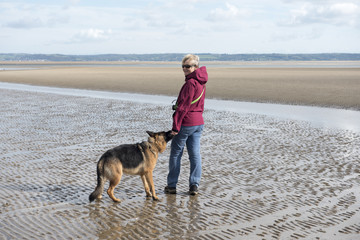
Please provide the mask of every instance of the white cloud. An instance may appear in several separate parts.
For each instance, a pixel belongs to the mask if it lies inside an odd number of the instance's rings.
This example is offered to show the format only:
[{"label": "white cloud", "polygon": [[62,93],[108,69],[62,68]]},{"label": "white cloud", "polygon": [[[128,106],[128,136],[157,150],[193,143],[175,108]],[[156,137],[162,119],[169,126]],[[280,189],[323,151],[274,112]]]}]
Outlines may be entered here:
[{"label": "white cloud", "polygon": [[342,15],[346,15],[351,14],[349,15],[358,14],[359,12],[359,6],[353,3],[338,3],[330,6],[330,12],[333,12],[334,14],[342,16]]},{"label": "white cloud", "polygon": [[53,6],[42,6],[31,4],[19,4],[15,3],[12,5],[8,3],[2,4],[0,2],[0,8],[2,8],[0,11],[0,21],[3,27],[9,28],[22,29],[45,28],[49,27],[53,27],[61,25],[68,23],[68,16],[61,11],[61,7]]},{"label": "white cloud", "polygon": [[272,33],[270,40],[272,42],[287,42],[297,40],[301,40],[305,41],[319,39],[323,34],[323,29],[319,28],[312,28],[310,29],[306,28],[306,30],[300,31],[294,31],[282,32],[284,31],[276,32]]},{"label": "white cloud", "polygon": [[22,29],[43,28],[53,27],[57,25],[61,25],[65,23],[69,20],[65,17],[59,16],[53,15],[55,16],[31,17],[24,17],[17,19],[11,20],[4,24],[4,27]]},{"label": "white cloud", "polygon": [[304,4],[300,9],[292,10],[291,12],[292,14],[290,22],[286,23],[289,25],[293,25],[308,24],[319,23],[337,25],[353,25],[360,24],[360,7],[353,3],[348,3],[339,3],[316,5],[309,3]]},{"label": "white cloud", "polygon": [[109,40],[112,34],[112,30],[110,29],[106,30],[98,29],[89,28],[91,29],[82,30],[78,33],[74,35],[74,36],[71,40],[71,42],[85,42],[98,41],[102,41]]},{"label": "white cloud", "polygon": [[22,18],[16,20],[10,21],[4,24],[5,27],[14,28],[25,28],[25,29],[42,27],[46,24],[39,18]]},{"label": "white cloud", "polygon": [[234,5],[227,3],[226,2],[226,7],[225,9],[221,8],[216,8],[216,9],[211,11],[209,15],[207,16],[207,20],[216,22],[220,21],[239,20],[244,16],[248,13],[247,12],[246,10],[242,10],[240,9]]}]

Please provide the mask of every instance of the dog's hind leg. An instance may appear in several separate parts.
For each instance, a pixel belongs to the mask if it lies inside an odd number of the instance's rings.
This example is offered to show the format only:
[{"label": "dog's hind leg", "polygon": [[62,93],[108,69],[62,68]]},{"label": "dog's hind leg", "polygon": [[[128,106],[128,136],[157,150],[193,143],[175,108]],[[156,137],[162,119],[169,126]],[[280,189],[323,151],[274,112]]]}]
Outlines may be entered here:
[{"label": "dog's hind leg", "polygon": [[122,174],[117,174],[119,175],[114,176],[110,181],[109,187],[107,191],[107,193],[111,199],[115,202],[120,202],[120,199],[117,199],[114,195],[114,190],[115,188],[120,182]]},{"label": "dog's hind leg", "polygon": [[152,195],[153,200],[159,200],[159,199],[156,194],[155,191],[155,189],[153,181],[153,175],[151,171],[146,173],[145,174],[146,180],[150,188],[150,191]]},{"label": "dog's hind leg", "polygon": [[142,175],[140,176],[143,183],[146,194],[146,197],[151,197],[152,195],[149,190],[149,186],[146,179],[145,175]]}]

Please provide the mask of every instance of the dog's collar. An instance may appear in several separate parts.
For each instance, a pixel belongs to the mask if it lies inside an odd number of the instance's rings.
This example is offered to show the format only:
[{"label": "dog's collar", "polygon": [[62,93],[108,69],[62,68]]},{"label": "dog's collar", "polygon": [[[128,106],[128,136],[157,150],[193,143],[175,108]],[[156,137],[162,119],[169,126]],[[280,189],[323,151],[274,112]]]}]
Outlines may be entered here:
[{"label": "dog's collar", "polygon": [[139,149],[140,149],[141,153],[142,151],[143,156],[145,156],[145,153],[143,147],[147,147],[150,151],[151,152],[153,153],[155,157],[157,156],[156,152],[153,151],[152,145],[148,142],[145,142],[144,140],[144,142],[137,144]]}]

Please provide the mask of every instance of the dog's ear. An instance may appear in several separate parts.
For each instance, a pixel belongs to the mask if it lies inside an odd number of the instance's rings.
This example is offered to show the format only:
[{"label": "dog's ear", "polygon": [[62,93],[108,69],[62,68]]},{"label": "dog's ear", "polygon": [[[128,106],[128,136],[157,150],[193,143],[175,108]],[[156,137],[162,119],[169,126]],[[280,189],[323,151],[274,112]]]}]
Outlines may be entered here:
[{"label": "dog's ear", "polygon": [[150,137],[155,137],[155,133],[151,131],[146,131]]}]

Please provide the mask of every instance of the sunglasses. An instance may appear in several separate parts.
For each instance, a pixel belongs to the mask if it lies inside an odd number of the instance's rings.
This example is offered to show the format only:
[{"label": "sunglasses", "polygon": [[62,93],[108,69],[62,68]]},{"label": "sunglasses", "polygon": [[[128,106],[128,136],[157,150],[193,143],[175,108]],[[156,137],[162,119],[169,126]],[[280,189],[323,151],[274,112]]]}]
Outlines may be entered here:
[{"label": "sunglasses", "polygon": [[196,66],[194,65],[182,65],[182,68],[190,68]]}]

